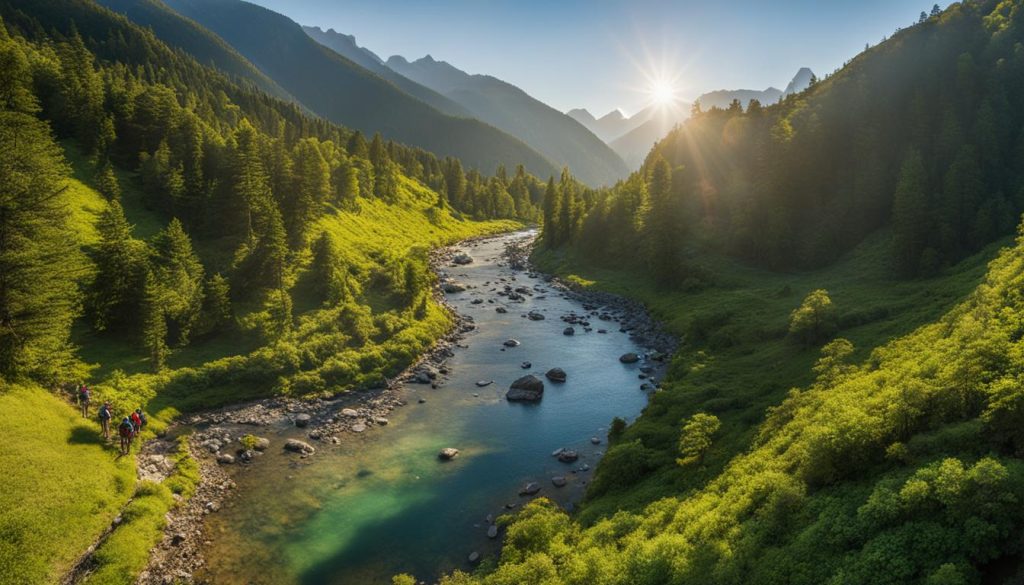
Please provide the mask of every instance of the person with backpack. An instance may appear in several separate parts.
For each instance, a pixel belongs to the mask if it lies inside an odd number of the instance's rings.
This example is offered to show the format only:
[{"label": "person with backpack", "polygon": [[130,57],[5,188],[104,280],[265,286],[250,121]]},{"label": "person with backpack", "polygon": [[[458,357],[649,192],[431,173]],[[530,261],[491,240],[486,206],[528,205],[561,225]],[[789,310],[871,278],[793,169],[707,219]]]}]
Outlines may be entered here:
[{"label": "person with backpack", "polygon": [[122,455],[126,455],[129,453],[132,439],[134,435],[135,429],[129,417],[124,417],[118,428],[118,432],[120,439],[120,447]]},{"label": "person with backpack", "polygon": [[84,418],[88,418],[89,407],[91,400],[91,390],[82,382],[78,387],[78,401]]},{"label": "person with backpack", "polygon": [[142,430],[142,419],[140,415],[141,409],[137,409],[137,410],[130,413],[130,421],[133,426],[132,440],[134,440]]},{"label": "person with backpack", "polygon": [[110,402],[104,402],[99,409],[98,414],[104,439],[109,441],[110,437],[110,421],[112,417],[110,409]]}]

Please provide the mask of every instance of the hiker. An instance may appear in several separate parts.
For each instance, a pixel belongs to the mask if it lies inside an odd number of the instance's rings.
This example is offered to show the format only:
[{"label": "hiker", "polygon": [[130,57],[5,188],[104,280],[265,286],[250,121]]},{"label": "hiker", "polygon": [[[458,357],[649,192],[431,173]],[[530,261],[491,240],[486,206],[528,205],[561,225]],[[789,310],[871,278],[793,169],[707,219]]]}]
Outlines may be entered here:
[{"label": "hiker", "polygon": [[102,430],[102,433],[105,440],[109,441],[110,437],[110,430],[109,426],[112,415],[110,409],[110,402],[105,401],[101,406],[98,414]]},{"label": "hiker", "polygon": [[142,409],[138,409],[135,411],[130,413],[130,421],[133,426],[133,432],[131,437],[133,441],[138,435],[141,432],[143,423],[140,414]]},{"label": "hiker", "polygon": [[88,414],[91,397],[91,391],[83,382],[78,385],[78,401],[84,418],[88,418]]},{"label": "hiker", "polygon": [[120,447],[122,455],[127,455],[130,450],[132,440],[135,430],[130,418],[125,416],[118,427],[118,432],[120,439]]}]

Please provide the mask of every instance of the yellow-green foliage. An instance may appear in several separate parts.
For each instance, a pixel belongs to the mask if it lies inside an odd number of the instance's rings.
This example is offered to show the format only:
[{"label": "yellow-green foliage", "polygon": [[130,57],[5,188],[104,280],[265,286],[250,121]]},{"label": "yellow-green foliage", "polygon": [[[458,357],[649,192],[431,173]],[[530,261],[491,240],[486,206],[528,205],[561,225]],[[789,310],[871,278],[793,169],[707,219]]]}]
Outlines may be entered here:
[{"label": "yellow-green foliage", "polygon": [[966,300],[933,323],[875,349],[859,366],[836,371],[804,390],[795,390],[768,414],[750,451],[734,457],[721,473],[696,492],[660,499],[638,512],[621,512],[583,529],[545,501],[531,503],[510,526],[498,570],[474,580],[459,575],[447,583],[589,583],[616,584],[693,583],[742,584],[976,583],[985,564],[1018,551],[1019,534],[1024,526],[1024,383],[1024,235],[990,264],[987,277]]},{"label": "yellow-green foliage", "polygon": [[97,421],[83,419],[75,408],[39,387],[7,386],[0,389],[0,496],[0,583],[54,583],[70,565],[109,524],[135,489],[134,458],[119,458],[115,448],[104,444]]}]

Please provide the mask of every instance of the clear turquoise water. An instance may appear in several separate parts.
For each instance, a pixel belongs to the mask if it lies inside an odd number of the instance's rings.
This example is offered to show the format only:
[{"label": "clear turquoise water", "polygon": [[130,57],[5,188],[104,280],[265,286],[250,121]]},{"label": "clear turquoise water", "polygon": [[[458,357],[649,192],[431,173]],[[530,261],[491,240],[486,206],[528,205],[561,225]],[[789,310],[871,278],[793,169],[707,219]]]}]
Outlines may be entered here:
[{"label": "clear turquoise water", "polygon": [[[525,303],[508,303],[487,290],[499,285],[496,279],[515,277],[514,286],[546,286],[542,281],[495,265],[507,237],[490,240],[464,248],[476,259],[472,265],[448,269],[459,281],[477,287],[448,297],[459,311],[474,318],[478,326],[448,363],[453,372],[439,389],[414,384],[405,387],[407,406],[392,412],[390,425],[358,435],[344,433],[341,445],[316,444],[318,452],[304,461],[277,450],[287,436],[302,437],[301,430],[283,426],[268,434],[275,445],[254,465],[231,468],[238,488],[227,506],[208,520],[207,578],[217,583],[331,584],[387,584],[395,573],[407,572],[427,581],[456,568],[468,569],[468,553],[497,554],[498,542],[487,539],[485,516],[505,513],[504,504],[526,502],[516,493],[527,480],[543,485],[541,494],[567,506],[580,498],[605,445],[591,445],[591,436],[605,437],[607,426],[615,415],[632,420],[647,402],[637,377],[639,364],[623,365],[616,358],[627,351],[643,352],[614,324],[592,320],[594,332],[564,336],[561,315],[583,307],[548,291],[546,299],[528,298]],[[529,372],[539,375],[556,365],[569,373],[566,384],[547,383],[544,398],[538,405],[510,404],[502,397],[511,381]],[[582,458],[574,465],[561,464],[550,453],[561,446],[579,450]],[[436,452],[448,445],[462,450],[456,461],[439,462]],[[548,319],[534,322],[520,316],[530,310],[544,311]],[[556,489],[549,480],[554,474],[568,477],[569,486]],[[517,338],[523,345],[503,351],[503,340]],[[492,298],[508,307],[509,314],[496,314]],[[495,380],[490,387],[476,388],[476,380]],[[533,362],[531,370],[521,370],[521,361]],[[486,299],[482,305],[470,304],[477,297]],[[606,326],[608,335],[595,332]]]}]

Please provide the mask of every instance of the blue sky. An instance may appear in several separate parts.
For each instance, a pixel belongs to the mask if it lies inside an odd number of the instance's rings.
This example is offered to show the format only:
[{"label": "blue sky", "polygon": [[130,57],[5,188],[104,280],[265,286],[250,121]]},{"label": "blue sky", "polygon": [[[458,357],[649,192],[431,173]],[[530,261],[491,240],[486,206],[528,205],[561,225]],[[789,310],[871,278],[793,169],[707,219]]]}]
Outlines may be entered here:
[{"label": "blue sky", "polygon": [[307,25],[315,25],[355,35],[358,43],[384,58],[397,53],[412,60],[427,54],[472,73],[487,73],[511,82],[561,111],[584,106],[597,116],[618,107],[630,114],[646,104],[653,79],[671,79],[680,98],[689,99],[713,89],[783,87],[801,65],[811,67],[820,77],[897,28],[911,24],[922,10],[929,10],[933,2],[917,0],[674,0],[251,0]]}]

